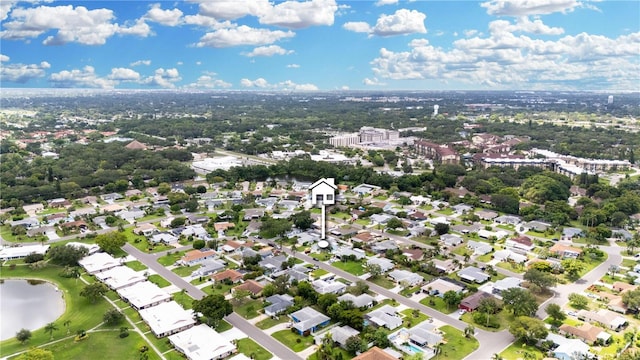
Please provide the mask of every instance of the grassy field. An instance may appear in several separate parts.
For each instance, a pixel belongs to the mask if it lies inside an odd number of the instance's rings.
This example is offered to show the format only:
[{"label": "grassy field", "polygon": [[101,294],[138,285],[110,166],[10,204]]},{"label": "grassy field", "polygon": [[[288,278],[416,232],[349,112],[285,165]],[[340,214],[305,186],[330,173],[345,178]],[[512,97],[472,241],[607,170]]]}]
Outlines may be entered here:
[{"label": "grassy field", "polygon": [[192,266],[180,266],[172,269],[171,271],[181,277],[185,277],[190,275],[196,270],[201,267],[199,266],[201,265],[196,265]]},{"label": "grassy field", "polygon": [[193,304],[193,300],[194,300],[189,294],[180,292],[175,292],[177,293],[172,294],[173,300],[174,300],[180,304],[183,308],[187,309],[191,309]]},{"label": "grassy field", "polygon": [[444,332],[444,339],[446,343],[442,344],[440,357],[449,360],[458,360],[463,359],[479,347],[479,343],[474,337],[466,338],[462,332],[449,325],[445,325],[439,329]]},{"label": "grassy field", "polygon": [[291,320],[285,315],[280,315],[277,320],[270,317],[260,321],[261,322],[256,323],[256,326],[261,329],[264,330],[268,329],[276,325],[288,322]]},{"label": "grassy field", "polygon": [[356,276],[364,275],[365,271],[362,261],[347,261],[345,262],[341,261],[337,261],[332,263],[332,266],[350,273]]},{"label": "grassy field", "polygon": [[432,308],[445,314],[450,314],[457,309],[454,307],[450,307],[446,304],[442,298],[435,296],[428,296],[419,301],[424,305]]},{"label": "grassy field", "polygon": [[[285,329],[272,334],[272,337],[276,339],[291,349],[295,352],[298,352],[303,350],[314,344],[314,339],[312,336],[308,336],[304,337],[295,332],[289,329]],[[297,340],[300,339],[300,342]]]},{"label": "grassy field", "polygon": [[136,271],[140,271],[148,269],[148,267],[140,262],[136,260],[128,262],[127,261],[124,265]]},{"label": "grassy field", "polygon": [[428,319],[429,317],[423,313],[419,312],[417,317],[414,317],[413,313],[413,309],[406,309],[400,312],[403,314],[403,320],[405,324],[406,327],[410,328]]},{"label": "grassy field", "polygon": [[242,303],[236,306],[234,304],[234,311],[246,319],[251,319],[257,317],[259,314],[258,310],[261,310],[263,307],[261,301],[257,300],[244,300]]},{"label": "grassy field", "polygon": [[[66,328],[62,325],[66,320],[70,321],[69,329],[72,335],[81,329],[88,330],[98,325],[102,320],[103,314],[112,307],[106,300],[102,299],[92,303],[79,295],[84,287],[83,283],[75,279],[59,277],[62,268],[57,266],[49,265],[36,271],[26,266],[19,266],[12,270],[2,266],[0,273],[0,278],[40,279],[55,283],[62,292],[65,299],[66,307],[65,312],[55,322],[61,330],[53,332],[54,340],[66,337]],[[0,357],[1,357],[50,342],[50,335],[42,329],[32,331],[32,338],[24,344],[21,344],[14,338],[0,342]]]},{"label": "grassy field", "polygon": [[238,349],[238,352],[243,354],[252,359],[259,360],[266,360],[270,359],[274,356],[254,341],[249,338],[238,339],[236,344]]},{"label": "grassy field", "polygon": [[168,266],[173,265],[183,256],[185,252],[177,252],[177,251],[170,254],[168,254],[159,258],[158,259],[158,263],[159,263],[164,266]]},{"label": "grassy field", "polygon": [[[93,332],[84,340],[76,342],[71,338],[46,347],[45,349],[52,351],[56,360],[92,360],[98,358],[105,360],[138,359],[140,355],[139,349],[146,343],[137,332],[130,331],[128,337],[124,338],[118,338],[119,330],[102,332]],[[149,360],[155,360],[161,358],[151,349],[147,351]]]},{"label": "grassy field", "polygon": [[546,356],[540,350],[533,346],[528,346],[521,341],[516,341],[499,354],[504,360],[510,360],[525,359],[525,353],[529,353],[529,356],[533,356],[537,359],[542,359]]},{"label": "grassy field", "polygon": [[155,274],[151,275],[148,278],[149,281],[156,284],[157,285],[162,288],[171,285],[171,283],[159,275]]},{"label": "grassy field", "polygon": [[213,285],[202,288],[203,291],[208,294],[216,294],[225,295],[229,293],[231,288],[238,285],[236,284],[227,285],[222,283],[216,283],[218,284],[213,284]]},{"label": "grassy field", "polygon": [[393,281],[382,276],[378,276],[378,277],[368,280],[371,282],[386,289],[391,289],[395,287],[395,283]]},{"label": "grassy field", "polygon": [[478,323],[474,322],[473,317],[473,313],[467,312],[460,317],[460,321],[461,320],[473,325],[478,328],[488,331],[494,332],[501,331],[509,327],[510,323],[515,319],[512,313],[505,310],[501,310],[498,314],[492,315],[490,321],[496,319],[500,325],[499,328],[493,328],[487,327],[483,324]]}]

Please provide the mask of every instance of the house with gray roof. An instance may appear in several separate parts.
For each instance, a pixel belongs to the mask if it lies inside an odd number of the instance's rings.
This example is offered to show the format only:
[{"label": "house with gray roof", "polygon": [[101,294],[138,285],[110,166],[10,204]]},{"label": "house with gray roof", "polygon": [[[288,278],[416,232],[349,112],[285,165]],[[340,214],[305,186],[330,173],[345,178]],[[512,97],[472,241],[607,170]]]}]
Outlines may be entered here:
[{"label": "house with gray roof", "polygon": [[365,314],[365,320],[370,324],[380,327],[385,327],[390,330],[392,330],[402,325],[402,319],[399,315],[396,308],[388,305],[383,305],[383,306],[369,313]]},{"label": "house with gray roof", "polygon": [[331,319],[327,316],[308,306],[289,315],[294,323],[292,328],[296,330],[300,335],[305,336],[309,335],[314,332],[319,328],[325,326],[329,323]]},{"label": "house with gray roof", "polygon": [[395,241],[393,240],[384,240],[375,243],[371,245],[371,250],[378,253],[383,253],[387,251],[388,250],[395,250],[399,248]]},{"label": "house with gray roof", "polygon": [[472,240],[468,240],[466,247],[474,252],[474,255],[484,255],[493,251],[493,247],[489,244],[488,243],[480,242]]},{"label": "house with gray roof", "polygon": [[551,351],[556,359],[563,360],[585,359],[594,359],[598,358],[594,354],[590,353],[590,346],[588,345],[580,339],[569,339],[561,335],[550,333],[547,336],[546,340],[551,341],[555,347]]},{"label": "house with gray roof", "polygon": [[352,302],[356,307],[361,308],[369,307],[373,306],[374,302],[374,298],[366,293],[356,296],[349,293],[345,293],[337,298],[339,301]]},{"label": "house with gray roof", "polygon": [[395,265],[392,261],[386,258],[374,257],[371,258],[367,260],[367,264],[368,266],[373,265],[378,265],[383,273],[385,273],[393,269]]},{"label": "house with gray roof", "polygon": [[571,240],[576,237],[582,237],[584,234],[582,229],[573,227],[565,227],[564,229],[563,227],[562,239],[567,240]]},{"label": "house with gray roof", "polygon": [[485,282],[489,280],[490,276],[477,267],[470,266],[463,269],[458,272],[458,276],[463,280],[480,284]]},{"label": "house with gray roof", "polygon": [[264,313],[267,315],[272,317],[284,312],[288,308],[293,304],[293,297],[287,294],[277,294],[266,298],[265,300],[270,304],[264,308]]},{"label": "house with gray roof", "polygon": [[442,241],[446,246],[453,247],[457,246],[463,243],[464,239],[458,235],[452,234],[444,234],[440,236],[440,241]]},{"label": "house with gray roof", "polygon": [[432,324],[428,322],[424,321],[417,325],[412,328],[408,329],[409,335],[409,342],[422,348],[433,347],[442,342],[443,338],[442,335],[435,333],[434,331],[436,327]]},{"label": "house with gray roof", "polygon": [[206,276],[215,273],[224,269],[226,264],[221,261],[217,260],[208,259],[203,261],[200,268],[199,268],[192,273],[192,276]]},{"label": "house with gray roof", "polygon": [[498,217],[500,215],[496,212],[491,210],[487,210],[484,209],[476,211],[475,212],[474,214],[478,216],[481,220],[487,220],[489,221],[494,219]]},{"label": "house with gray roof", "polygon": [[501,215],[503,216],[499,216],[494,219],[494,222],[501,224],[512,225],[517,225],[521,223],[522,222],[522,218],[518,216],[512,215]]},{"label": "house with gray roof", "polygon": [[356,259],[358,260],[362,259],[366,257],[366,254],[364,250],[356,248],[352,248],[345,246],[339,246],[333,250],[333,254],[338,258],[342,259],[344,257],[348,257],[352,256]]},{"label": "house with gray roof", "polygon": [[[340,346],[344,348],[346,345],[348,339],[353,336],[357,336],[361,333],[347,325],[344,326],[337,326],[332,328],[327,331],[331,336],[332,341]],[[318,336],[315,340],[316,343],[319,344],[322,342],[322,338],[326,335],[324,334]]]},{"label": "house with gray roof", "polygon": [[286,255],[279,255],[277,256],[270,256],[266,257],[257,264],[266,271],[264,273],[271,273],[282,269],[282,264],[287,261]]},{"label": "house with gray roof", "polygon": [[347,286],[343,283],[338,281],[326,281],[321,279],[317,279],[311,283],[314,289],[320,294],[326,294],[330,293],[337,294],[341,294],[345,291]]},{"label": "house with gray roof", "polygon": [[501,295],[502,292],[509,289],[514,288],[519,288],[522,282],[522,279],[517,278],[513,277],[507,277],[500,280],[496,281],[493,285],[492,293],[496,295]]},{"label": "house with gray roof", "polygon": [[405,284],[405,283],[409,286],[414,286],[419,284],[425,280],[421,275],[405,270],[401,270],[397,269],[388,273],[388,276],[392,278],[397,284]]}]

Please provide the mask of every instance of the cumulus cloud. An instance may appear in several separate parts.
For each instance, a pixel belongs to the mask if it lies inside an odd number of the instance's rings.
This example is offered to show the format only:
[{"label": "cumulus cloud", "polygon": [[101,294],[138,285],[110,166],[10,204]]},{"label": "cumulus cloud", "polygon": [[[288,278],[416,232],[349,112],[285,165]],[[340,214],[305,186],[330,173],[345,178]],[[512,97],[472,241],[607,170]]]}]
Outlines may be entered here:
[{"label": "cumulus cloud", "polygon": [[130,66],[135,67],[135,66],[139,66],[143,65],[148,66],[151,64],[151,60],[147,59],[145,60],[140,60],[130,63]]},{"label": "cumulus cloud", "polygon": [[199,77],[196,82],[186,85],[187,88],[205,89],[228,88],[232,87],[232,84],[219,79],[215,79],[215,74],[207,74]]},{"label": "cumulus cloud", "polygon": [[142,21],[138,21],[132,26],[121,26],[114,22],[115,18],[112,10],[106,9],[98,9],[90,10],[82,6],[64,5],[66,6],[40,6],[32,8],[14,8],[10,14],[10,21],[3,24],[4,30],[0,32],[0,38],[7,40],[24,40],[37,37],[52,30],[57,30],[56,35],[48,36],[42,43],[46,45],[60,45],[72,42],[88,45],[103,45],[107,39],[116,34],[143,36],[148,36],[152,30]]},{"label": "cumulus cloud", "polygon": [[460,39],[455,41],[452,49],[446,50],[432,46],[426,39],[414,40],[409,43],[409,50],[397,52],[382,48],[378,56],[371,62],[374,75],[379,79],[411,80],[431,80],[482,85],[487,88],[549,88],[554,83],[562,83],[570,81],[578,81],[577,86],[590,86],[581,89],[593,89],[594,84],[600,84],[596,88],[624,87],[635,88],[640,80],[640,67],[637,62],[637,50],[640,45],[640,32],[612,38],[584,33],[573,36],[566,36],[554,41],[547,41],[536,39],[523,35],[517,36],[508,31],[521,30],[521,24],[509,25],[509,23],[494,22],[490,28],[490,36]]},{"label": "cumulus cloud", "polygon": [[100,77],[95,73],[95,69],[91,66],[86,66],[81,69],[74,69],[70,71],[66,70],[56,73],[50,75],[49,80],[54,87],[71,88],[80,88],[84,87],[101,88],[112,88],[117,84],[116,80]]},{"label": "cumulus cloud", "polygon": [[371,36],[380,36],[385,37],[411,34],[416,33],[426,33],[427,31],[424,22],[426,15],[416,10],[399,9],[394,14],[390,15],[382,14],[377,20],[376,25],[372,27],[367,22],[348,22],[343,25],[344,30],[363,33],[367,33]]},{"label": "cumulus cloud", "polygon": [[108,79],[120,81],[138,81],[140,78],[140,74],[132,69],[124,68],[112,68],[111,73],[108,77]]},{"label": "cumulus cloud", "polygon": [[493,15],[502,16],[500,15],[513,16],[544,15],[558,12],[563,13],[573,12],[572,11],[577,8],[583,6],[582,1],[576,0],[492,0],[479,4],[486,9],[488,14]]},{"label": "cumulus cloud", "polygon": [[377,6],[393,5],[398,4],[399,0],[379,0],[374,4]]},{"label": "cumulus cloud", "polygon": [[177,8],[170,10],[163,10],[160,4],[153,4],[146,14],[145,14],[144,18],[154,22],[156,22],[166,26],[176,26],[180,23],[183,12]]},{"label": "cumulus cloud", "polygon": [[245,25],[235,28],[218,30],[205,34],[196,45],[198,47],[210,47],[219,48],[243,45],[250,45],[257,46],[271,44],[279,40],[295,36],[295,33],[288,31],[261,29],[252,28]]},{"label": "cumulus cloud", "polygon": [[375,77],[371,79],[370,78],[366,78],[363,80],[363,84],[367,86],[382,86],[386,85],[386,83],[380,82],[378,78]]},{"label": "cumulus cloud", "polygon": [[489,28],[491,33],[507,32],[511,33],[516,32],[523,32],[541,35],[560,35],[564,33],[564,29],[555,27],[550,27],[544,24],[540,19],[536,19],[533,21],[526,17],[521,17],[517,19],[515,24],[511,24],[509,21],[501,20],[494,21],[489,24]]},{"label": "cumulus cloud", "polygon": [[159,87],[164,88],[174,88],[176,87],[175,83],[182,80],[179,74],[179,71],[175,68],[167,69],[159,68],[155,70],[154,75],[148,77],[142,80],[141,83],[146,85]]},{"label": "cumulus cloud", "polygon": [[219,20],[235,20],[247,16],[251,16],[256,17],[261,24],[270,25],[275,25],[291,29],[298,29],[307,28],[313,26],[328,26],[333,25],[336,12],[338,11],[338,6],[334,0],[285,1],[277,4],[274,4],[267,0],[238,0],[234,1],[222,0],[208,0],[204,1],[199,1],[199,14],[203,16],[210,17]]},{"label": "cumulus cloud", "polygon": [[39,64],[23,64],[19,63],[13,64],[5,64],[11,59],[4,54],[0,54],[0,61],[4,63],[0,68],[0,82],[10,82],[23,84],[35,78],[40,78],[45,76],[46,70],[50,68],[50,64],[48,62],[44,61]]},{"label": "cumulus cloud", "polygon": [[298,84],[290,80],[285,81],[273,84],[271,84],[263,78],[259,78],[255,80],[251,80],[246,78],[242,78],[240,82],[240,86],[248,88],[254,88],[275,90],[288,91],[317,91],[318,87],[313,84]]},{"label": "cumulus cloud", "polygon": [[287,50],[277,45],[268,45],[270,46],[265,46],[254,48],[251,52],[242,54],[248,57],[264,56],[268,57],[276,55],[287,55],[295,52],[292,50]]}]

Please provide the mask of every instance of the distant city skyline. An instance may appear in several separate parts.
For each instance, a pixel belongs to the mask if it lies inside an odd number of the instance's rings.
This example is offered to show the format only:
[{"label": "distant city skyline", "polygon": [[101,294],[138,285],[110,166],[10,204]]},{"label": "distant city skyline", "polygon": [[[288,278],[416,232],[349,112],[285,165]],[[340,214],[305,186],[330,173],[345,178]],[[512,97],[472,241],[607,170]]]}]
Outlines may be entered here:
[{"label": "distant city skyline", "polygon": [[640,91],[640,1],[527,0],[449,1],[402,1],[396,0],[356,1],[315,0],[301,1],[236,0],[172,2],[130,1],[3,1],[0,5],[0,86],[4,88],[76,88],[318,91],[341,90],[469,90]]}]

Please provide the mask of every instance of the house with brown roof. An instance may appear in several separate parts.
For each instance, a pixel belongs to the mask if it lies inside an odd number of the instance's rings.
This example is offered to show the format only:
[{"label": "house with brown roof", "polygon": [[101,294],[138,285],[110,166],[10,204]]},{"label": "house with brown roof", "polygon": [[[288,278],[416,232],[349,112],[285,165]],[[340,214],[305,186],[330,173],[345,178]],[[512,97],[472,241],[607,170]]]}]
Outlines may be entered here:
[{"label": "house with brown roof", "polygon": [[228,269],[213,275],[212,274],[211,279],[215,282],[220,282],[229,279],[232,283],[236,283],[242,280],[243,276],[242,273],[239,272],[233,269]]},{"label": "house with brown roof", "polygon": [[612,290],[621,293],[634,290],[639,286],[617,281],[612,284]]},{"label": "house with brown roof", "polygon": [[235,224],[230,222],[217,222],[215,223],[214,224],[214,228],[216,232],[225,231],[231,228],[235,228]]},{"label": "house with brown roof", "polygon": [[601,342],[605,344],[609,343],[611,339],[611,335],[609,334],[601,328],[587,323],[585,323],[579,326],[575,326],[564,324],[559,327],[559,333],[567,335],[571,335],[584,341],[588,344],[592,344],[596,343]]},{"label": "house with brown roof", "polygon": [[582,249],[557,243],[549,249],[549,253],[556,255],[562,258],[578,258],[582,253]]},{"label": "house with brown roof", "polygon": [[479,291],[463,299],[459,304],[459,308],[465,310],[469,312],[475,311],[479,306],[481,300],[485,298],[490,298],[494,297],[490,294],[482,291]]},{"label": "house with brown roof", "polygon": [[376,346],[374,346],[365,352],[353,358],[352,360],[397,360],[397,358],[386,352],[382,349]]},{"label": "house with brown roof", "polygon": [[359,233],[352,237],[353,242],[354,241],[358,241],[367,243],[372,241],[375,240],[376,236],[368,231],[364,231]]},{"label": "house with brown roof", "polygon": [[232,288],[231,292],[234,293],[235,291],[242,290],[246,290],[250,292],[253,296],[258,296],[262,291],[264,287],[263,285],[258,282],[254,280],[247,280],[243,283],[233,288]]},{"label": "house with brown roof", "polygon": [[202,262],[208,259],[212,259],[216,256],[216,252],[213,250],[193,250],[188,252],[182,257],[180,261],[183,265],[187,266],[191,266]]},{"label": "house with brown roof", "polygon": [[529,237],[525,236],[517,236],[519,237],[514,237],[507,240],[506,239],[505,246],[508,247],[525,251],[531,251],[534,247],[533,241]]}]

